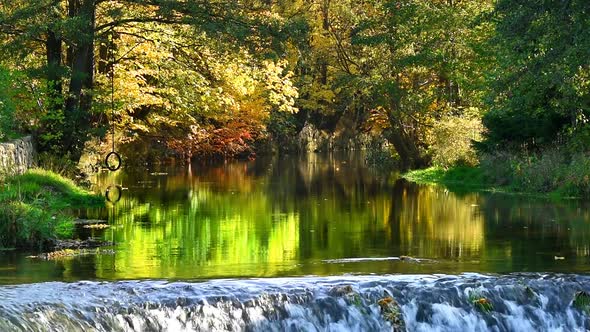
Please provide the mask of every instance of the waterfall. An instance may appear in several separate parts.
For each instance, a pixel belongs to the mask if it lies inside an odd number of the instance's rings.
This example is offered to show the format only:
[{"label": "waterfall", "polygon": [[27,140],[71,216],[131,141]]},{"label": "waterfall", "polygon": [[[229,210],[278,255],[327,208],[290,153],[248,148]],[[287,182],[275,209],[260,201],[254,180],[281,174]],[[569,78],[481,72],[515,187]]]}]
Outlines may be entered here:
[{"label": "waterfall", "polygon": [[[191,282],[139,281],[62,283],[56,282],[9,286],[0,286],[0,331],[392,331],[393,325],[380,304],[380,300],[390,297],[399,304],[399,313],[408,331],[582,331],[590,328],[589,310],[572,304],[576,292],[590,291],[590,277],[580,275],[536,274],[485,275],[477,274],[455,275],[415,275],[315,277],[200,281]],[[478,305],[479,297],[490,303],[490,311]]]}]

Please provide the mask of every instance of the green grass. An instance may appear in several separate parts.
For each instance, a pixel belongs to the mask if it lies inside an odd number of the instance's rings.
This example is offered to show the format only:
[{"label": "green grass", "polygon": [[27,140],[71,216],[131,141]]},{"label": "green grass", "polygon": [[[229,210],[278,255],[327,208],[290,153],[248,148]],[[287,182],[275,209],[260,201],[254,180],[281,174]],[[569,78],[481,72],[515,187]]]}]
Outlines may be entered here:
[{"label": "green grass", "polygon": [[479,167],[458,166],[447,169],[438,167],[432,167],[424,169],[410,171],[402,175],[403,179],[420,184],[439,184],[457,192],[479,191],[532,196],[545,197],[553,199],[557,199],[574,198],[574,196],[567,194],[560,188],[553,191],[545,192],[533,191],[514,183],[510,183],[503,185],[499,185],[488,178],[483,170]]},{"label": "green grass", "polygon": [[22,175],[11,176],[0,181],[0,247],[35,248],[41,249],[47,246],[53,239],[71,237],[73,232],[73,217],[66,212],[68,208],[89,207],[104,205],[104,198],[93,194],[79,187],[72,181],[52,172],[40,169],[33,169]]},{"label": "green grass", "polygon": [[425,169],[409,171],[401,176],[409,181],[424,184],[441,184],[449,186],[467,187],[477,189],[485,189],[490,187],[490,184],[486,182],[484,175],[481,169],[477,167],[458,166],[453,168],[447,169],[436,167],[432,167]]}]

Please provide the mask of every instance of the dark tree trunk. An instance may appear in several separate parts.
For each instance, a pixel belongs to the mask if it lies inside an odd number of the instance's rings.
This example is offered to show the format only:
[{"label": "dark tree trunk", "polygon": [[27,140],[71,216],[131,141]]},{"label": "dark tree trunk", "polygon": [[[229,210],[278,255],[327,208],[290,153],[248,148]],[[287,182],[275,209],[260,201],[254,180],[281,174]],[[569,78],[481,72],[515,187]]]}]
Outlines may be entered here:
[{"label": "dark tree trunk", "polygon": [[62,110],[62,101],[63,96],[62,79],[62,39],[56,36],[56,35],[53,31],[49,30],[47,34],[46,46],[47,58],[47,76],[48,92],[49,96],[48,101],[48,109],[50,112]]},{"label": "dark tree trunk", "polygon": [[400,168],[403,170],[413,169],[422,167],[426,165],[426,159],[422,154],[417,144],[417,137],[407,132],[407,124],[403,121],[402,116],[399,110],[400,104],[393,102],[391,108],[392,109],[388,112],[388,116],[391,127],[390,132],[387,138],[394,147],[400,158]]},{"label": "dark tree trunk", "polygon": [[[63,114],[63,99],[64,101],[62,80],[63,76],[62,59],[63,40],[56,31],[54,26],[48,26],[45,42],[46,54],[46,70],[45,77],[47,81],[47,98],[44,107],[45,111],[50,115],[42,118],[38,134],[39,136],[38,142],[40,151],[47,151],[49,150],[60,151],[62,137],[53,133],[60,133],[62,129],[62,124],[60,115]],[[57,8],[60,4],[60,0],[54,0],[51,5]],[[59,19],[55,18],[56,22]]]},{"label": "dark tree trunk", "polygon": [[69,94],[65,104],[65,114],[64,149],[71,154],[71,159],[76,160],[80,158],[84,145],[88,138],[90,126],[90,112],[92,105],[92,91],[94,80],[94,56],[95,0],[74,0],[70,1],[69,14],[71,18],[76,17],[81,19],[84,23],[83,27],[76,44],[71,47],[71,75],[69,87]]},{"label": "dark tree trunk", "polygon": [[[322,9],[321,7],[322,15],[322,22],[323,34],[329,35],[330,22],[329,18],[330,0],[324,0],[322,4]],[[321,84],[326,85],[328,81],[328,63],[326,58],[323,55],[319,62],[320,82]]]}]

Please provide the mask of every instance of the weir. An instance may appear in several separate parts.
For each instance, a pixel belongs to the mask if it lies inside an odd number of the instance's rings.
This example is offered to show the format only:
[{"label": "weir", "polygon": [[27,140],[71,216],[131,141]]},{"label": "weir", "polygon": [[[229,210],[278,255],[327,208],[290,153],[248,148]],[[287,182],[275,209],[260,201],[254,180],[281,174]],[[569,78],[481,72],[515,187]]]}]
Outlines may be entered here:
[{"label": "weir", "polygon": [[[400,305],[402,317],[408,331],[584,331],[590,328],[587,312],[573,306],[572,301],[577,291],[590,289],[590,276],[550,274],[514,274],[503,276],[472,274],[455,275],[404,275],[283,278],[186,282],[145,281],[50,283],[0,287],[0,330],[7,331],[292,331],[392,331],[392,326],[381,311],[377,301],[385,296],[392,296]],[[486,297],[493,305],[493,311],[483,312],[469,300],[469,293],[474,291]]]}]

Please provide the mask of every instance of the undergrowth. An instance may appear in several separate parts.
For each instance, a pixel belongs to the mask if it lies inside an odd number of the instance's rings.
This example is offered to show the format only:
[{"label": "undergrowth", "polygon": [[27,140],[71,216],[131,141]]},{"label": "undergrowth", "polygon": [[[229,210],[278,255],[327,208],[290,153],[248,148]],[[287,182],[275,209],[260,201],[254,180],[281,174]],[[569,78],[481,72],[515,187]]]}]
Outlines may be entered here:
[{"label": "undergrowth", "polygon": [[0,193],[0,247],[9,248],[42,248],[47,246],[53,239],[70,237],[73,232],[73,217],[67,213],[67,209],[81,207],[103,206],[104,198],[93,194],[77,186],[70,180],[50,171],[39,169],[32,169],[21,175],[9,176],[0,181],[1,188]]}]

